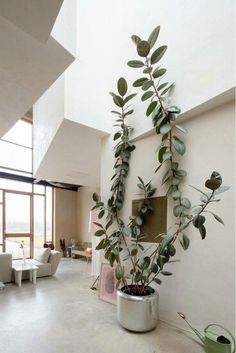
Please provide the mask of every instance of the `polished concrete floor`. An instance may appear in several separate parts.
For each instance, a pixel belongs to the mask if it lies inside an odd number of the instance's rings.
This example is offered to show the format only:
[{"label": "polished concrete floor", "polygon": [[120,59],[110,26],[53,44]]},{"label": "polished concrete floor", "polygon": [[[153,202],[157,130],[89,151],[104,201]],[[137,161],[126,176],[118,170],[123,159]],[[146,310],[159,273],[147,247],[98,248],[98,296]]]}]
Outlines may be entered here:
[{"label": "polished concrete floor", "polygon": [[130,333],[121,328],[116,321],[116,307],[98,299],[98,293],[89,289],[94,279],[89,275],[90,265],[82,260],[63,259],[57,272],[56,276],[38,279],[35,286],[25,280],[20,289],[14,284],[7,285],[5,290],[0,291],[0,353],[7,353],[119,353],[123,352],[130,353],[202,353],[204,349],[195,341],[194,336],[187,332],[183,332],[164,323],[160,322],[156,330],[143,334]]}]

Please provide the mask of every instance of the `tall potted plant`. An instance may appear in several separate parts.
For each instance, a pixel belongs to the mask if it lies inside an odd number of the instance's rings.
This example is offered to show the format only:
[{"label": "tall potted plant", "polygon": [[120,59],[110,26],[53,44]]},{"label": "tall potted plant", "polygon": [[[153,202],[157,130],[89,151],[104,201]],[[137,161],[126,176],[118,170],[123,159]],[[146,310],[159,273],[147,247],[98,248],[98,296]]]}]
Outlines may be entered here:
[{"label": "tall potted plant", "polygon": [[172,85],[162,81],[167,70],[158,65],[167,49],[166,45],[153,49],[160,31],[159,25],[152,32],[147,40],[141,40],[139,36],[133,34],[132,39],[135,44],[140,59],[129,61],[128,66],[141,69],[144,74],[133,83],[133,87],[140,87],[142,91],[141,101],[149,101],[146,112],[146,116],[151,118],[157,135],[161,135],[161,142],[158,148],[158,164],[155,173],[160,172],[165,167],[162,183],[167,186],[166,196],[174,201],[173,213],[177,220],[168,234],[158,234],[159,243],[153,244],[152,250],[147,251],[142,244],[143,239],[142,228],[143,220],[147,218],[153,211],[150,201],[156,190],[149,180],[146,184],[140,176],[137,185],[143,195],[143,201],[139,204],[139,216],[130,216],[128,224],[122,220],[121,213],[125,200],[126,180],[130,167],[130,157],[135,148],[130,139],[133,128],[125,122],[134,111],[130,107],[130,102],[137,94],[128,94],[127,81],[123,77],[118,80],[117,87],[118,93],[110,93],[118,110],[111,111],[116,115],[116,131],[113,138],[117,143],[114,149],[115,162],[113,168],[115,173],[112,177],[111,194],[107,204],[103,202],[98,194],[94,193],[93,198],[95,205],[93,209],[99,209],[98,218],[104,221],[94,223],[99,227],[94,236],[102,237],[96,250],[103,250],[105,258],[115,267],[115,272],[120,288],[118,290],[117,317],[122,326],[130,330],[142,332],[152,329],[156,326],[158,318],[158,292],[150,285],[154,282],[161,285],[161,276],[169,276],[173,274],[164,269],[166,264],[172,262],[176,252],[175,242],[179,240],[184,250],[188,249],[190,241],[186,233],[187,229],[192,226],[198,230],[202,239],[206,238],[206,212],[210,213],[218,222],[223,223],[220,217],[208,210],[209,204],[219,201],[218,195],[229,188],[222,185],[222,179],[220,174],[214,171],[206,181],[204,190],[193,187],[200,195],[200,201],[198,205],[192,206],[190,200],[184,196],[181,185],[187,173],[176,160],[176,155],[183,156],[186,149],[185,143],[178,135],[187,133],[186,129],[176,122],[181,109],[170,105],[168,95]]}]

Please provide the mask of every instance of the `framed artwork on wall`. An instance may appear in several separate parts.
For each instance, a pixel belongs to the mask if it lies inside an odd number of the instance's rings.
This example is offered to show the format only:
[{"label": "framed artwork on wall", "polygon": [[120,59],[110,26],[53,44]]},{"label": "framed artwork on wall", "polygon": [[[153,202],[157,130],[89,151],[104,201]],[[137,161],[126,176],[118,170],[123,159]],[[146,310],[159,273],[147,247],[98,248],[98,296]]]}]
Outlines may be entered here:
[{"label": "framed artwork on wall", "polygon": [[99,298],[107,302],[114,304],[116,304],[116,303],[117,281],[115,275],[115,269],[112,267],[107,263],[102,263],[101,266],[100,278],[99,293]]},{"label": "framed artwork on wall", "polygon": [[167,199],[164,195],[163,197],[154,197],[149,199],[152,207],[153,208],[153,212],[147,216],[147,217],[140,213],[139,209],[140,205],[144,200],[143,199],[133,200],[132,203],[132,215],[135,216],[141,215],[144,221],[140,231],[147,236],[142,239],[143,242],[155,243],[160,241],[160,238],[157,238],[157,235],[162,233],[166,235],[167,227]]}]

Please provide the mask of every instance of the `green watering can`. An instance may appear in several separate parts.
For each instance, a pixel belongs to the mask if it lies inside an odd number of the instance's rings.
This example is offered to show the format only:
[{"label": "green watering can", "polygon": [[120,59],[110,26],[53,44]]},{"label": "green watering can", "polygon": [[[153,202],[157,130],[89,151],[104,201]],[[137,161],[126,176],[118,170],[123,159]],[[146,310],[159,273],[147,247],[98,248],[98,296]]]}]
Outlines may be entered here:
[{"label": "green watering can", "polygon": [[[235,340],[233,336],[227,329],[220,325],[216,324],[209,324],[204,330],[204,334],[201,334],[197,329],[193,328],[191,324],[186,320],[186,316],[182,313],[178,312],[179,316],[183,319],[199,338],[202,342],[204,346],[206,353],[235,353]],[[231,339],[231,341],[227,338],[222,335],[218,335],[208,329],[213,326],[223,329],[228,334]]]}]

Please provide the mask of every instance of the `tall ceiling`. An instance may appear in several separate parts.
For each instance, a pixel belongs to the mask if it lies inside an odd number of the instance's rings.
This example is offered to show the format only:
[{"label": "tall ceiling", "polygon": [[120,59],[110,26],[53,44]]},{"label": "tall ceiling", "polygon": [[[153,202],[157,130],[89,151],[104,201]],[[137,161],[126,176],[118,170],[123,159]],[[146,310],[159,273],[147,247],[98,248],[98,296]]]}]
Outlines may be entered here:
[{"label": "tall ceiling", "polygon": [[37,99],[41,96],[75,59],[73,55],[56,41],[50,34],[51,30],[53,26],[63,1],[61,0],[50,1],[44,0],[0,0],[0,45],[1,49],[0,62],[0,137],[4,135],[15,123],[19,119],[29,110]]}]

